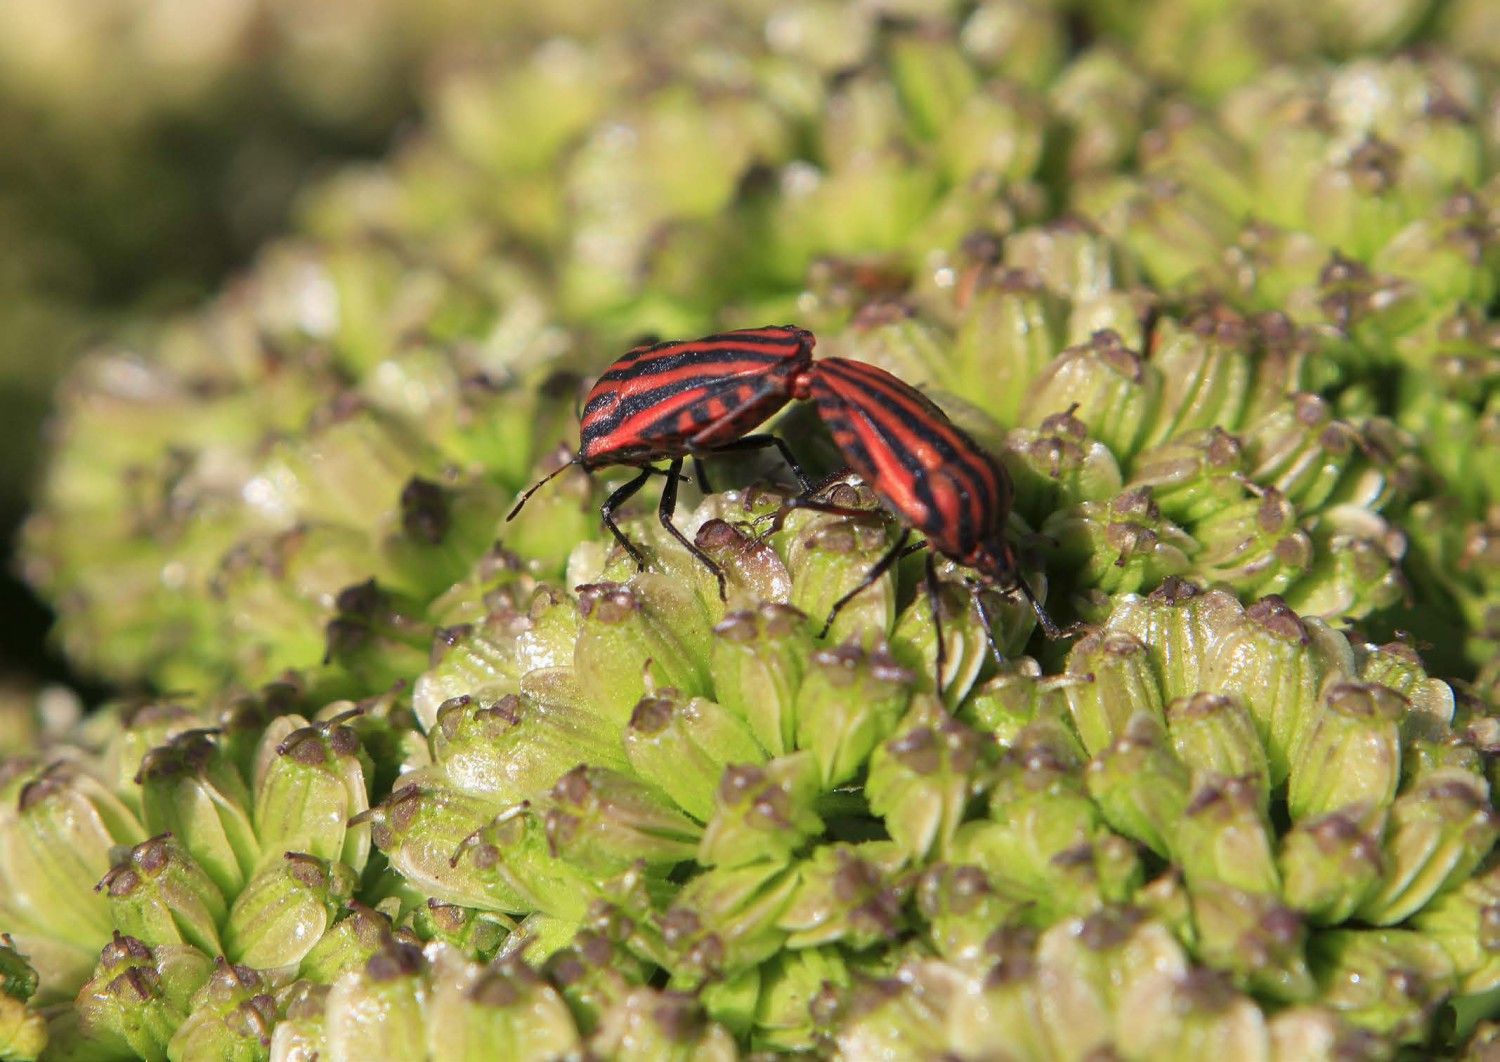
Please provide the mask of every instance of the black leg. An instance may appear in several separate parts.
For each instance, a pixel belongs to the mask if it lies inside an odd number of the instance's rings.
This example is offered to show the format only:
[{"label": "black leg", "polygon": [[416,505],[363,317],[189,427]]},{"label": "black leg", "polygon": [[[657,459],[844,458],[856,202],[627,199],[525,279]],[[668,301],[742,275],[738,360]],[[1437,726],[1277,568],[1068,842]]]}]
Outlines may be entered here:
[{"label": "black leg", "polygon": [[701,456],[694,455],[693,466],[697,485],[702,495],[706,496],[712,493],[706,470],[705,464]]},{"label": "black leg", "polygon": [[904,528],[893,545],[882,557],[875,562],[856,586],[835,601],[818,636],[825,638],[839,612],[857,596],[869,587],[904,557],[926,545],[925,541],[911,546],[907,545],[912,529]]},{"label": "black leg", "polygon": [[875,517],[880,515],[880,510],[876,508],[868,509],[843,506],[813,498],[798,497],[785,500],[774,514],[765,514],[757,519],[757,523],[770,515],[771,525],[765,535],[777,533],[781,528],[787,515],[794,510],[807,510],[854,519]]},{"label": "black leg", "polygon": [[676,527],[671,520],[675,510],[677,491],[683,459],[679,457],[672,459],[666,485],[663,489],[658,510],[659,520],[664,529],[675,538],[715,576],[721,600],[727,601],[726,579],[723,570]]},{"label": "black leg", "polygon": [[[612,492],[601,506],[600,512],[604,523],[617,541],[636,561],[639,569],[644,570],[647,566],[646,558],[639,550],[623,533],[614,521],[613,514],[618,507],[637,493],[656,470],[646,466],[635,477]],[[668,482],[675,491],[676,477],[669,477]]]},{"label": "black leg", "polygon": [[748,435],[736,440],[704,449],[694,453],[719,454],[775,448],[796,477],[801,489],[805,492],[813,490],[814,485],[791,451],[785,441],[778,436],[766,433]]},{"label": "black leg", "polygon": [[946,661],[946,649],[942,626],[940,592],[937,578],[935,554],[929,553],[925,560],[923,584],[931,614],[936,642],[935,681],[935,691],[941,699],[943,686],[943,677]]},{"label": "black leg", "polygon": [[1035,596],[1029,585],[1017,571],[1013,576],[1015,585],[1020,591],[1036,614],[1039,623],[1048,639],[1057,639],[1067,637],[1079,632],[1084,626],[1080,623],[1074,623],[1065,628],[1059,628],[1054,622]]},{"label": "black leg", "polygon": [[977,579],[970,578],[966,580],[972,603],[979,618],[992,654],[998,666],[1003,666],[1006,661],[1006,657],[996,641],[993,630],[993,619],[982,598],[983,586]]}]

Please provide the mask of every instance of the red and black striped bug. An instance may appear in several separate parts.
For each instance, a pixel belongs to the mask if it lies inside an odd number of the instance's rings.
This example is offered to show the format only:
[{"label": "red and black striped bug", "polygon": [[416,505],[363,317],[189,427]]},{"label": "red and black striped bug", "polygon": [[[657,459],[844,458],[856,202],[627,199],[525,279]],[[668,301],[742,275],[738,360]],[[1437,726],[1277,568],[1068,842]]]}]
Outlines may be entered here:
[{"label": "red and black striped bug", "polygon": [[[506,518],[513,519],[534,492],[563,470],[576,464],[588,472],[614,465],[636,466],[640,472],[608,496],[600,508],[604,524],[644,571],[646,558],[615,524],[614,510],[638,492],[653,473],[666,476],[657,514],[661,525],[716,576],[721,598],[727,598],[724,571],[672,523],[684,458],[692,456],[700,487],[709,491],[701,460],[706,455],[775,447],[807,491],[812,485],[784,442],[772,434],[748,434],[792,399],[792,387],[811,364],[815,337],[805,329],[789,325],[736,330],[687,341],[669,341],[638,346],[621,357],[602,375],[586,397],[580,419],[580,448],[571,460],[527,489]],[[663,460],[670,462],[665,470],[653,465]]]},{"label": "red and black striped bug", "polygon": [[[979,593],[982,588],[1018,589],[1032,607],[1045,633],[1054,639],[1072,632],[1056,626],[1019,572],[1016,553],[1005,532],[1014,491],[1008,475],[998,461],[958,427],[924,395],[882,369],[851,359],[823,358],[794,380],[792,397],[811,400],[848,465],[906,525],[890,550],[871,567],[859,584],[834,603],[820,634],[825,636],[841,609],[904,557],[925,546],[979,573],[969,584],[972,599],[997,660],[1002,656],[991,631],[992,621]],[[940,682],[945,662],[934,558],[929,552],[924,583],[937,632],[937,672]],[[855,517],[868,517],[869,511],[832,505],[807,496],[789,501],[784,508],[806,508]],[[923,534],[925,541],[909,545],[914,531]]]}]

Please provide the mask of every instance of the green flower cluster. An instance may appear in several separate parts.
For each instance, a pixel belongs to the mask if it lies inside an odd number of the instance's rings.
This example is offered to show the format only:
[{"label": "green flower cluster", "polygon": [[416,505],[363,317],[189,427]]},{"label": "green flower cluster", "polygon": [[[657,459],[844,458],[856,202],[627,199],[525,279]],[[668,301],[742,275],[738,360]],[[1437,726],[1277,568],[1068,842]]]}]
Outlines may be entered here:
[{"label": "green flower cluster", "polygon": [[[945,615],[952,667],[933,685],[933,625],[913,572],[884,577],[827,645],[814,642],[805,613],[853,583],[887,522],[798,513],[769,541],[740,532],[725,518],[774,510],[774,497],[728,493],[704,502],[698,539],[732,572],[729,604],[668,537],[636,526],[665,571],[625,577],[629,564],[587,543],[573,556],[576,597],[507,566],[454,609],[483,617],[444,629],[440,650],[408,690],[311,709],[309,691],[281,683],[228,701],[152,702],[93,716],[38,757],[11,761],[0,796],[0,916],[41,978],[29,977],[5,1028],[33,1038],[44,1004],[77,994],[48,1024],[54,1045],[79,1057],[445,1057],[479,1057],[509,1042],[540,1058],[586,1047],[605,1057],[734,1057],[738,1047],[966,1057],[1000,1045],[1019,1058],[1079,1058],[1109,1047],[1127,1058],[1193,1057],[1213,1047],[1243,1058],[1315,1058],[1429,1042],[1445,1005],[1481,1007],[1500,982],[1500,880],[1488,855],[1500,831],[1490,794],[1496,722],[1427,674],[1406,646],[1359,643],[1267,596],[1253,604],[1173,578],[1148,596],[1126,593],[1050,677],[1026,656],[989,675],[985,637],[971,609]],[[996,602],[1007,642],[1024,643],[1030,624],[1019,605]]]},{"label": "green flower cluster", "polygon": [[[69,722],[4,703],[32,735],[0,769],[0,1004],[0,1040],[14,1056],[173,1058],[556,1057],[729,1057],[758,1049],[843,1055],[1302,1059],[1486,1049],[1500,988],[1500,822],[1491,793],[1500,746],[1500,570],[1492,545],[1500,504],[1496,69],[1466,5],[1339,4],[1282,42],[1290,5],[1143,4],[1141,17],[1017,1],[764,5],[662,5],[618,33],[547,41],[528,60],[461,64],[433,89],[428,126],[388,163],[346,172],[306,196],[301,228],[204,309],[91,358],[64,388],[53,467],[26,536],[28,575],[56,602],[70,658],[119,682],[171,690]],[[830,488],[858,517],[795,511],[756,459],[710,460],[715,492],[685,505],[677,522],[728,573],[729,595],[650,517],[623,520],[652,563],[642,573],[600,528],[596,507],[611,474],[562,476],[506,523],[517,490],[568,457],[582,385],[636,338],[786,320],[814,329],[819,351],[878,363],[921,387],[1004,460],[1017,489],[1011,528],[1031,586],[1084,637],[1047,643],[1024,602],[992,593],[985,632],[960,569],[941,562],[936,624],[913,556],[867,589],[820,638],[821,620],[901,532],[856,480]],[[841,463],[807,407],[776,425],[812,468],[833,474]],[[1421,35],[1435,47],[1419,58],[1322,62]]]}]

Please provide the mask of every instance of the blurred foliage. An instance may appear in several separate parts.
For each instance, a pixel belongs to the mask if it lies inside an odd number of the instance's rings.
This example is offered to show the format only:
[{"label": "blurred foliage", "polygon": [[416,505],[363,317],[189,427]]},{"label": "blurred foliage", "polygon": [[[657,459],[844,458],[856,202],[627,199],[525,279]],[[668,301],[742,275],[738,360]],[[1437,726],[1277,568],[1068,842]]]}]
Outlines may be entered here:
[{"label": "blurred foliage", "polygon": [[[560,24],[519,5],[488,12],[427,67],[421,118],[387,157],[300,187],[294,229],[188,313],[137,316],[67,374],[46,479],[25,533],[26,575],[59,611],[58,639],[73,664],[139,694],[83,718],[60,691],[0,699],[17,747],[0,770],[0,989],[0,1050],[156,1057],[465,1057],[502,1043],[615,1057],[732,1057],[741,1049],[973,1057],[1002,1043],[1019,1058],[1325,1058],[1487,1050],[1500,970],[1493,788],[1500,738],[1500,43],[1482,0],[1110,3],[733,1],[568,6]],[[586,381],[639,337],[786,320],[814,329],[819,351],[880,363],[923,389],[1004,459],[1017,487],[1011,532],[1052,614],[1089,627],[1071,644],[1045,641],[1020,601],[994,596],[986,633],[959,572],[941,564],[940,631],[919,588],[920,557],[879,580],[820,638],[814,624],[899,533],[892,519],[797,513],[775,534],[763,522],[787,496],[756,460],[709,461],[718,493],[685,501],[679,523],[730,572],[730,601],[642,507],[624,525],[653,561],[640,572],[600,528],[596,507],[615,474],[563,476],[506,523],[515,493],[567,456]],[[297,68],[346,71],[313,46],[253,52],[315,128],[379,91],[295,93]],[[839,469],[826,435],[802,407],[776,424],[814,470]],[[391,8],[397,52],[428,39]],[[189,77],[159,95],[165,114],[195,94]],[[271,4],[244,25],[281,26]]]}]

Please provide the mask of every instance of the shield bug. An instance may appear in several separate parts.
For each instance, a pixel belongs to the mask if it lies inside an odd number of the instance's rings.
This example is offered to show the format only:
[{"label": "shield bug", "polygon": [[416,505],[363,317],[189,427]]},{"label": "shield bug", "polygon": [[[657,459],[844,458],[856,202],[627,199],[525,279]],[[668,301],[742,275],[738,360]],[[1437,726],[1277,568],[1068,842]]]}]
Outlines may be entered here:
[{"label": "shield bug", "polygon": [[[639,473],[607,496],[600,513],[611,534],[644,570],[646,558],[616,524],[613,513],[655,474],[666,476],[657,512],[661,526],[716,576],[721,598],[727,597],[723,570],[672,523],[684,459],[692,456],[700,487],[709,490],[701,459],[708,455],[775,447],[806,491],[812,486],[785,443],[777,436],[751,432],[790,401],[794,384],[811,364],[815,336],[805,329],[788,325],[735,330],[693,340],[660,342],[639,346],[624,354],[603,373],[585,398],[580,419],[580,446],[573,458],[526,490],[506,518],[512,520],[536,490],[566,468],[576,465],[588,472],[611,466],[635,466]],[[665,470],[655,465],[666,460]]]}]

